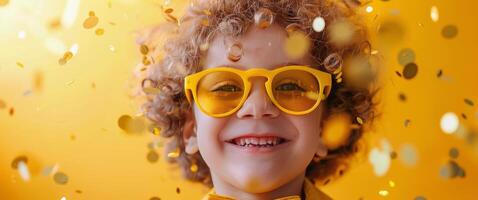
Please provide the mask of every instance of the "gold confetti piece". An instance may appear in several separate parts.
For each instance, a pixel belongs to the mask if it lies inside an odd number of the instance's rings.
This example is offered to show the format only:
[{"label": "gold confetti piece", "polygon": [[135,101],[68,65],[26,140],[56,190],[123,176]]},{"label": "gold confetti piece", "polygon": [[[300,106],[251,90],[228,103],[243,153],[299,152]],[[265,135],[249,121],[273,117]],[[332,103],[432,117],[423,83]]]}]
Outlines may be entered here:
[{"label": "gold confetti piece", "polygon": [[324,30],[325,26],[325,22],[324,18],[320,17],[316,17],[313,21],[313,22],[312,26],[314,31],[318,32],[322,32]]},{"label": "gold confetti piece", "polygon": [[240,60],[243,54],[242,44],[240,43],[235,43],[229,47],[228,50],[228,59],[233,62],[236,62]]},{"label": "gold confetti piece", "polygon": [[67,175],[65,173],[61,172],[58,172],[54,174],[53,178],[56,183],[62,185],[64,185],[68,183],[68,179],[69,179]]},{"label": "gold confetti piece", "polygon": [[390,152],[390,158],[392,159],[396,159],[398,155],[397,154],[395,151],[391,151],[393,152]]},{"label": "gold confetti piece", "polygon": [[407,127],[410,125],[411,121],[408,119],[407,118],[404,122],[404,126]]},{"label": "gold confetti piece", "polygon": [[18,67],[23,68],[24,68],[24,64],[20,62],[18,62],[16,63]]},{"label": "gold confetti piece", "polygon": [[97,16],[94,15],[94,12],[92,16],[91,14],[92,10],[91,12],[90,10],[90,15],[83,23],[83,27],[86,29],[90,29],[96,26],[97,25],[99,20]]},{"label": "gold confetti piece", "polygon": [[355,29],[353,25],[349,22],[346,20],[337,20],[330,25],[328,31],[329,29],[330,40],[331,42],[336,44],[336,45],[340,46],[350,43],[355,33]]},{"label": "gold confetti piece", "polygon": [[176,193],[179,194],[180,192],[180,188],[178,186],[176,189]]},{"label": "gold confetti piece", "polygon": [[202,19],[200,22],[202,26],[209,26],[210,24],[208,19]]},{"label": "gold confetti piece", "polygon": [[440,78],[443,74],[443,70],[441,69],[439,69],[437,73],[437,77]]},{"label": "gold confetti piece", "polygon": [[438,22],[439,18],[439,12],[437,7],[435,6],[433,6],[431,7],[430,16],[433,22]]},{"label": "gold confetti piece", "polygon": [[152,129],[152,133],[155,135],[160,135],[161,129],[157,127],[155,127]]},{"label": "gold confetti piece", "polygon": [[399,96],[399,100],[403,102],[405,102],[407,99],[406,95],[404,93],[400,93]]},{"label": "gold confetti piece", "polygon": [[294,59],[303,57],[308,51],[310,46],[310,41],[309,39],[303,32],[299,31],[295,31],[290,34],[290,35],[286,40],[284,47],[287,54],[290,58]]},{"label": "gold confetti piece", "polygon": [[9,0],[0,0],[0,7],[5,6],[9,3]]},{"label": "gold confetti piece", "polygon": [[179,157],[180,153],[180,149],[178,148],[176,148],[175,151],[170,152],[166,155],[170,158],[175,158]]},{"label": "gold confetti piece", "polygon": [[87,14],[91,17],[95,16],[95,12],[93,11],[89,11],[89,14]]},{"label": "gold confetti piece", "polygon": [[21,162],[28,163],[28,158],[26,156],[22,155],[17,157],[12,161],[11,165],[12,169],[17,169],[18,167],[18,163]]},{"label": "gold confetti piece", "polygon": [[389,182],[389,186],[392,188],[396,187],[395,186],[395,182],[391,180]]},{"label": "gold confetti piece", "polygon": [[142,55],[147,55],[149,53],[149,49],[147,45],[143,44],[140,46],[140,51]]},{"label": "gold confetti piece", "polygon": [[411,63],[407,64],[404,68],[402,74],[403,72],[403,77],[406,79],[411,79],[415,77],[418,71],[418,66],[414,63]]},{"label": "gold confetti piece", "polygon": [[380,190],[378,193],[379,195],[384,197],[389,195],[389,192],[386,190]]},{"label": "gold confetti piece", "polygon": [[464,101],[467,105],[472,106],[474,106],[474,103],[471,99],[465,98]]},{"label": "gold confetti piece", "polygon": [[59,65],[62,65],[66,64],[67,61],[63,58],[60,58],[58,61]]},{"label": "gold confetti piece", "polygon": [[457,36],[458,32],[458,28],[454,25],[449,25],[445,26],[442,30],[442,32],[441,32],[443,37],[447,39],[451,39]]},{"label": "gold confetti piece", "polygon": [[127,133],[141,133],[145,128],[144,122],[142,118],[143,117],[136,117],[134,118],[128,115],[122,115],[118,120],[118,122],[117,122],[120,129],[121,129]]},{"label": "gold confetti piece", "polygon": [[190,167],[190,171],[194,173],[196,173],[198,171],[198,167],[194,162]]},{"label": "gold confetti piece", "polygon": [[457,159],[459,155],[459,153],[458,149],[453,147],[453,149],[452,147],[449,151],[449,156],[453,159]]},{"label": "gold confetti piece", "polygon": [[330,151],[331,150],[335,149],[341,146],[346,142],[350,135],[351,131],[350,131],[352,123],[352,119],[349,114],[343,113],[334,114],[329,117],[325,122],[323,126],[322,136],[324,143]]},{"label": "gold confetti piece", "polygon": [[152,197],[148,200],[162,200],[158,197]]},{"label": "gold confetti piece", "polygon": [[409,48],[405,48],[400,51],[398,55],[398,63],[399,61],[400,65],[405,66],[410,63],[415,62],[415,54],[413,50]]},{"label": "gold confetti piece", "polygon": [[142,63],[146,66],[150,65],[151,63],[148,58],[147,56],[143,56],[143,58]]},{"label": "gold confetti piece", "polygon": [[150,163],[154,163],[158,161],[159,157],[158,153],[156,151],[152,150],[150,150],[147,155],[147,159]]},{"label": "gold confetti piece", "polygon": [[104,29],[100,28],[99,28],[95,30],[95,34],[98,36],[100,36],[104,34]]},{"label": "gold confetti piece", "polygon": [[364,123],[362,118],[358,117],[356,117],[356,121],[361,125],[363,125],[363,123]]},{"label": "gold confetti piece", "polygon": [[13,116],[15,111],[13,107],[11,107],[9,111],[9,115],[12,116]]},{"label": "gold confetti piece", "polygon": [[274,20],[274,15],[272,11],[266,8],[261,8],[255,12],[254,17],[254,22],[256,26],[262,29],[264,29],[270,27]]},{"label": "gold confetti piece", "polygon": [[173,12],[174,10],[172,8],[168,8],[164,10],[164,13],[169,14]]},{"label": "gold confetti piece", "polygon": [[325,58],[323,62],[324,68],[330,73],[334,73],[338,74],[340,72],[339,70],[342,66],[343,63],[342,58],[339,53],[332,53]]}]

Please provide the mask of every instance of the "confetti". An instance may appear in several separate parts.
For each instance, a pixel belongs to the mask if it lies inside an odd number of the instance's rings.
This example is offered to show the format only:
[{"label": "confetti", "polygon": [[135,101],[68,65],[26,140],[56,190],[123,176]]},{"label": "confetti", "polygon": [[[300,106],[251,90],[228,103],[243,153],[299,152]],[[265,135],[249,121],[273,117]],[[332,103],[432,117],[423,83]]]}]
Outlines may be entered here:
[{"label": "confetti", "polygon": [[136,117],[134,118],[128,115],[122,115],[118,120],[118,125],[121,129],[127,133],[141,133],[144,129],[145,127],[144,122],[141,117]]},{"label": "confetti", "polygon": [[15,111],[15,110],[12,106],[9,111],[9,115],[12,116],[14,115]]},{"label": "confetti", "polygon": [[458,32],[458,28],[454,25],[447,25],[442,29],[442,33],[441,31],[443,37],[447,39],[451,39],[457,36]]},{"label": "confetti", "polygon": [[451,112],[446,112],[442,117],[440,122],[440,126],[443,132],[447,134],[452,134],[456,132],[459,126],[459,119],[457,115],[455,113]]},{"label": "confetti", "polygon": [[471,99],[465,98],[464,101],[467,105],[472,106],[474,106],[474,103]]},{"label": "confetti", "polygon": [[399,95],[399,100],[403,102],[405,102],[407,99],[407,97],[404,93],[400,92]]},{"label": "confetti", "polygon": [[309,39],[303,32],[299,31],[295,31],[290,34],[290,35],[286,40],[284,47],[286,52],[289,57],[293,59],[302,57],[308,52],[310,45],[310,41]]},{"label": "confetti", "polygon": [[340,68],[342,67],[343,63],[342,57],[337,53],[333,53],[329,55],[324,59],[323,64],[324,68],[330,73],[332,73],[336,71]]},{"label": "confetti", "polygon": [[339,19],[331,24],[328,29],[329,31],[330,41],[336,45],[340,46],[350,43],[355,33],[355,28],[349,21],[341,19]]},{"label": "confetti", "polygon": [[21,39],[25,39],[26,35],[26,32],[24,31],[19,31],[17,35],[18,38]]},{"label": "confetti", "polygon": [[412,120],[406,119],[404,122],[404,126],[407,127],[410,125],[411,121]]},{"label": "confetti", "polygon": [[20,62],[18,62],[16,63],[19,68],[24,68],[24,64]]},{"label": "confetti", "polygon": [[406,79],[410,79],[414,78],[417,74],[418,70],[418,66],[414,63],[411,63],[407,64],[404,68],[402,73],[404,78]]},{"label": "confetti", "polygon": [[154,163],[158,161],[159,157],[158,153],[156,151],[152,150],[150,150],[147,155],[147,159],[150,163]]},{"label": "confetti", "polygon": [[402,163],[408,166],[412,166],[416,165],[418,158],[417,150],[416,149],[413,145],[409,144],[404,144],[401,146],[400,153],[401,156],[400,156]]},{"label": "confetti", "polygon": [[21,162],[28,163],[28,158],[26,156],[22,155],[17,157],[12,161],[11,165],[12,169],[18,169],[18,163]]},{"label": "confetti", "polygon": [[62,185],[64,185],[68,183],[68,179],[69,179],[67,175],[62,172],[58,172],[54,174],[53,178],[56,183]]},{"label": "confetti", "polygon": [[395,182],[391,180],[389,182],[389,186],[392,188],[396,187],[395,186]]},{"label": "confetti", "polygon": [[99,28],[95,30],[95,34],[98,36],[102,36],[104,33],[104,29],[100,28]]},{"label": "confetti", "polygon": [[400,64],[400,65],[405,66],[410,63],[415,62],[415,54],[413,50],[409,48],[405,48],[400,51],[398,55],[398,60]]},{"label": "confetti", "polygon": [[439,69],[437,73],[437,77],[440,78],[443,74],[443,70],[441,69]]},{"label": "confetti", "polygon": [[384,197],[389,195],[389,192],[386,190],[381,190],[377,193],[381,196],[385,196]]},{"label": "confetti", "polygon": [[459,152],[457,148],[451,148],[449,151],[449,156],[453,159],[454,159],[458,158],[459,154]]},{"label": "confetti", "polygon": [[143,44],[140,46],[140,51],[142,55],[147,55],[149,53],[149,49],[147,45]]},{"label": "confetti", "polygon": [[148,200],[162,200],[158,197],[152,197]]},{"label": "confetti", "polygon": [[61,25],[66,28],[69,28],[73,26],[75,21],[76,21],[77,16],[80,6],[80,0],[67,0],[66,5],[65,3],[65,8],[63,11],[63,12],[61,20]]},{"label": "confetti", "polygon": [[433,6],[431,7],[430,16],[433,22],[438,22],[439,18],[439,12],[437,7],[435,6]]},{"label": "confetti", "polygon": [[233,62],[236,62],[240,60],[243,54],[243,51],[242,44],[238,43],[235,43],[229,47],[228,50],[228,59]]},{"label": "confetti", "polygon": [[93,11],[91,11],[89,12],[89,16],[88,18],[84,20],[83,25],[84,28],[86,29],[90,29],[94,27],[98,24],[99,19],[98,18]]},{"label": "confetti", "polygon": [[5,6],[9,3],[9,0],[0,0],[0,7]]},{"label": "confetti", "polygon": [[443,178],[448,179],[457,177],[459,174],[459,172],[461,176],[459,177],[464,177],[464,172],[458,164],[454,161],[450,160],[445,164],[440,167],[440,176]]},{"label": "confetti", "polygon": [[316,17],[313,21],[312,28],[313,26],[314,31],[318,32],[322,32],[324,29],[326,24],[325,23],[325,22],[324,18],[320,17]]},{"label": "confetti", "polygon": [[417,198],[416,196],[414,200],[426,200],[426,198],[422,196],[417,196]]},{"label": "confetti", "polygon": [[274,20],[274,15],[272,11],[266,8],[261,8],[255,12],[254,17],[254,22],[257,27],[264,29],[270,27]]},{"label": "confetti", "polygon": [[176,193],[179,194],[180,192],[180,188],[178,186],[176,189]]},{"label": "confetti", "polygon": [[364,123],[362,118],[358,117],[356,117],[356,121],[361,125],[363,125],[363,123]]},{"label": "confetti", "polygon": [[29,181],[30,179],[30,174],[27,164],[26,166],[26,162],[22,160],[20,160],[17,164],[17,169],[19,173],[21,178],[25,181]]},{"label": "confetti", "polygon": [[63,57],[59,59],[58,63],[61,65],[65,65],[73,56],[73,53],[69,51],[68,51],[64,53]]},{"label": "confetti", "polygon": [[387,172],[390,167],[391,161],[390,153],[386,150],[381,150],[377,148],[373,148],[369,153],[368,157],[369,161],[372,165],[374,170],[374,174],[377,176],[384,176]]},{"label": "confetti", "polygon": [[175,158],[179,157],[180,153],[180,149],[178,148],[175,149],[177,150],[168,153],[167,156],[170,158]]},{"label": "confetti", "polygon": [[372,13],[374,9],[372,6],[367,6],[366,9],[367,14],[368,13]]},{"label": "confetti", "polygon": [[342,113],[340,114],[334,114],[329,117],[325,122],[323,126],[322,135],[321,137],[323,138],[325,144],[329,150],[335,149],[341,146],[346,142],[350,135],[351,131],[350,131],[352,124],[352,119],[349,114]]},{"label": "confetti", "polygon": [[300,24],[296,23],[292,23],[288,25],[287,25],[285,29],[287,33],[288,36],[291,36],[294,32],[303,30],[302,26]]},{"label": "confetti", "polygon": [[194,173],[196,173],[198,171],[198,167],[194,162],[190,167],[190,171]]}]

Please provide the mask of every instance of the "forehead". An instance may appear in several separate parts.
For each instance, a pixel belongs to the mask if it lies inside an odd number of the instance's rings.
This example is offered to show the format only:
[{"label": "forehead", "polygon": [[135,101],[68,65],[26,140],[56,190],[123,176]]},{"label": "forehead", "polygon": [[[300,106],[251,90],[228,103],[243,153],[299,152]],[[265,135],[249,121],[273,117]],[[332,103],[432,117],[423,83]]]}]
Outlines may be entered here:
[{"label": "forehead", "polygon": [[[293,64],[312,65],[311,59],[306,55],[301,58],[290,58],[284,49],[284,45],[287,39],[287,34],[284,28],[274,23],[273,25],[265,29],[261,29],[254,26],[249,27],[249,30],[244,34],[236,38],[228,37],[221,34],[216,35],[211,42],[207,53],[204,59],[204,69],[213,68],[223,66],[227,66],[245,70],[252,68],[263,68],[271,70],[283,66]],[[240,60],[236,62],[234,62],[228,59],[228,50],[234,43],[239,43],[242,47],[242,51],[243,53]]]}]

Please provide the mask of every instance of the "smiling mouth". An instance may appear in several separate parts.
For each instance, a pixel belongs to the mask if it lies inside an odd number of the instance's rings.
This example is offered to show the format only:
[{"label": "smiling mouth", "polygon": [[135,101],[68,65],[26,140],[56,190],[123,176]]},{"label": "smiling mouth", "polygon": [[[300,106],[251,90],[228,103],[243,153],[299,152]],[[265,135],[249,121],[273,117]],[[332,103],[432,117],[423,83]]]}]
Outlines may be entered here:
[{"label": "smiling mouth", "polygon": [[284,139],[284,138],[272,136],[268,136],[270,137],[242,137],[236,138],[225,142],[241,147],[254,147],[265,148],[272,147],[288,142],[289,140]]}]

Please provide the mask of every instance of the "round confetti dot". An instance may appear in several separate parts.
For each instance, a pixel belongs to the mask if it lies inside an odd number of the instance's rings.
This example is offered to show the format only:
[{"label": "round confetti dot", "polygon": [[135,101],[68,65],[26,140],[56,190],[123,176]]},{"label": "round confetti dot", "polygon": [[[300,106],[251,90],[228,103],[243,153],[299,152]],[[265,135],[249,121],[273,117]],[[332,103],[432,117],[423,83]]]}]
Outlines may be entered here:
[{"label": "round confetti dot", "polygon": [[325,22],[324,18],[320,17],[316,17],[313,21],[313,24],[312,24],[314,31],[318,32],[322,32],[324,29],[326,24],[325,23]]},{"label": "round confetti dot", "polygon": [[459,154],[459,152],[457,148],[451,148],[449,151],[449,156],[454,159],[458,158]]},{"label": "round confetti dot", "polygon": [[143,44],[140,46],[140,51],[142,55],[147,55],[149,53],[149,49],[147,45]]},{"label": "round confetti dot", "polygon": [[310,46],[310,42],[308,38],[305,34],[300,31],[296,31],[292,33],[291,33],[289,37],[287,38],[284,46],[285,50],[285,51],[290,58],[294,59],[303,57],[308,51]]},{"label": "round confetti dot", "polygon": [[406,79],[410,79],[414,78],[417,74],[418,70],[418,66],[414,63],[411,63],[407,64],[404,68],[402,73],[404,78]]},{"label": "round confetti dot", "polygon": [[149,151],[147,155],[147,159],[150,163],[154,163],[158,161],[159,157],[159,156],[157,152],[153,150],[152,150],[150,151]]},{"label": "round confetti dot", "polygon": [[68,180],[68,176],[65,174],[61,172],[56,172],[58,173],[55,173],[53,177],[54,181],[58,184],[63,185],[67,184]]},{"label": "round confetti dot", "polygon": [[409,144],[405,144],[401,146],[400,153],[401,156],[400,156],[402,163],[408,166],[415,166],[418,160],[418,156],[416,148],[413,145]]},{"label": "round confetti dot", "polygon": [[239,43],[235,43],[229,47],[228,52],[228,59],[233,62],[236,62],[240,60],[243,54],[242,44]]},{"label": "round confetti dot", "polygon": [[104,33],[104,29],[100,28],[99,28],[95,30],[95,34],[98,36],[102,36]]},{"label": "round confetti dot", "polygon": [[254,21],[256,26],[263,29],[270,27],[274,20],[274,15],[272,11],[266,8],[260,8],[254,15]]},{"label": "round confetti dot", "polygon": [[467,105],[472,106],[474,106],[474,102],[470,99],[465,98],[464,101]]},{"label": "round confetti dot", "polygon": [[0,109],[2,109],[6,108],[6,103],[2,100],[0,98]]},{"label": "round confetti dot", "polygon": [[415,62],[415,54],[413,50],[409,48],[405,48],[400,51],[398,55],[398,60],[400,64],[400,65],[405,66],[410,63]]},{"label": "round confetti dot", "polygon": [[28,158],[26,156],[22,155],[17,157],[12,161],[11,166],[13,169],[17,169],[18,167],[18,163],[21,162],[28,163]]},{"label": "round confetti dot", "polygon": [[342,58],[339,53],[332,53],[325,58],[323,62],[324,67],[329,73],[333,73],[334,72],[341,67],[343,63]]},{"label": "round confetti dot", "polygon": [[452,134],[457,131],[457,130],[459,126],[459,119],[457,115],[455,113],[451,112],[448,112],[444,114],[441,119],[440,126],[443,132],[447,134]]},{"label": "round confetti dot", "polygon": [[439,12],[437,7],[436,6],[432,6],[430,12],[430,16],[433,22],[437,22],[439,19]]},{"label": "round confetti dot", "polygon": [[443,37],[447,39],[451,39],[457,36],[458,32],[458,28],[454,25],[449,25],[445,26],[442,30],[442,32],[441,32]]}]

